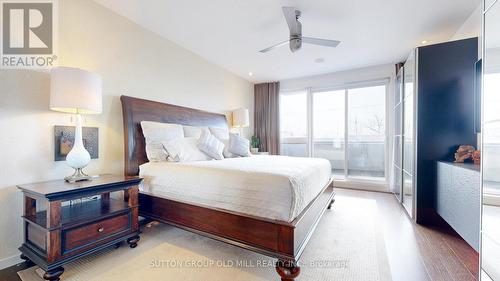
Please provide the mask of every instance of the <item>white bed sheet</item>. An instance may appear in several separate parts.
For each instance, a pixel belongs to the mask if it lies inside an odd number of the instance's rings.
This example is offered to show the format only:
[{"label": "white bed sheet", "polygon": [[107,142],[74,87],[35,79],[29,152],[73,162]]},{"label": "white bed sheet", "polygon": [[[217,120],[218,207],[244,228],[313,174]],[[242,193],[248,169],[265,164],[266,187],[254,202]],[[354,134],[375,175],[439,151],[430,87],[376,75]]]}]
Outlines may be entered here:
[{"label": "white bed sheet", "polygon": [[140,176],[145,178],[140,188],[141,192],[159,197],[228,210],[270,219],[290,222],[298,216],[304,209],[321,191],[329,181],[331,176],[331,163],[325,159],[278,156],[256,155],[251,157],[231,158],[220,160],[173,163],[169,162],[150,162],[140,166]]}]

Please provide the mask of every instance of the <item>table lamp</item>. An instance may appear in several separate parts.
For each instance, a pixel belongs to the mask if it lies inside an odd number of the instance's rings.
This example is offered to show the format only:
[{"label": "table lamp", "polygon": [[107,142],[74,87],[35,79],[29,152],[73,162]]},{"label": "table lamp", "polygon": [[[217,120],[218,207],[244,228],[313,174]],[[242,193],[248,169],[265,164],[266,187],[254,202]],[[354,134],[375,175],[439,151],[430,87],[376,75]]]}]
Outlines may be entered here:
[{"label": "table lamp", "polygon": [[90,162],[90,155],[83,145],[82,132],[82,114],[98,114],[102,112],[102,81],[99,75],[78,68],[62,67],[56,67],[51,70],[50,109],[55,111],[74,114],[76,115],[75,137],[73,147],[66,157],[66,161],[69,166],[75,169],[73,175],[65,177],[66,182],[74,182],[88,180],[93,179],[82,171]]},{"label": "table lamp", "polygon": [[249,113],[248,109],[242,108],[241,108],[234,110],[232,113],[232,123],[233,127],[238,128],[240,129],[240,136],[242,135],[241,131],[241,128],[249,127]]}]

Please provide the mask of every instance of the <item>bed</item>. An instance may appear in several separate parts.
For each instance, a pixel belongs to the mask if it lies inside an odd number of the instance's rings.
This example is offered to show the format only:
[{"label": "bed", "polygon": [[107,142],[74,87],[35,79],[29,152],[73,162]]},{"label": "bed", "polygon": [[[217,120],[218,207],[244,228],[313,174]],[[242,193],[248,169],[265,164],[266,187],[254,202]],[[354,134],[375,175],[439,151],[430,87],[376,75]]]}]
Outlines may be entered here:
[{"label": "bed", "polygon": [[328,162],[322,159],[298,158],[279,156],[257,156],[227,159],[216,161],[204,161],[185,163],[148,163],[145,151],[145,142],[140,123],[142,121],[150,121],[195,126],[227,128],[227,123],[225,115],[125,96],[122,97],[125,145],[125,174],[129,176],[141,175],[145,179],[139,195],[139,214],[144,217],[162,222],[277,259],[276,269],[282,280],[293,280],[300,274],[299,259],[307,243],[325,211],[330,208],[335,199]]}]

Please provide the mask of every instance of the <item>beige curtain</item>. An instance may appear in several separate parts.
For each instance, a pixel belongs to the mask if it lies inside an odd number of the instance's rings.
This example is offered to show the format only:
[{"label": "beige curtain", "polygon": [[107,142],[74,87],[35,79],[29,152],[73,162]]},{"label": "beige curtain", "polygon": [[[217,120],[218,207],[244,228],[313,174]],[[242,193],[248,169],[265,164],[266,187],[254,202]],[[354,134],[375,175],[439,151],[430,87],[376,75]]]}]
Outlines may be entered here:
[{"label": "beige curtain", "polygon": [[254,135],[258,137],[261,141],[261,151],[266,151],[273,155],[277,155],[280,153],[279,149],[280,145],[279,128],[279,89],[280,85],[279,82],[274,82],[270,83],[254,84]]}]

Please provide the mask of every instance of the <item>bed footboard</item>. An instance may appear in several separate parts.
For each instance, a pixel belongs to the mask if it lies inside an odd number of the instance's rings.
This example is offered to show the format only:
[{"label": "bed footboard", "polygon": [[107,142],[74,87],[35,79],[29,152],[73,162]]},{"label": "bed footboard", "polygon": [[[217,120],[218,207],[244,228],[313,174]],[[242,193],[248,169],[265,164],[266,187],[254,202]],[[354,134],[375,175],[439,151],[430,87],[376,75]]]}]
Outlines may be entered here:
[{"label": "bed footboard", "polygon": [[224,242],[268,256],[277,258],[281,261],[297,262],[321,217],[327,209],[335,194],[331,182],[304,210],[293,222],[282,222],[219,209],[185,203],[144,194],[139,194],[139,212],[141,216],[162,222]]}]

